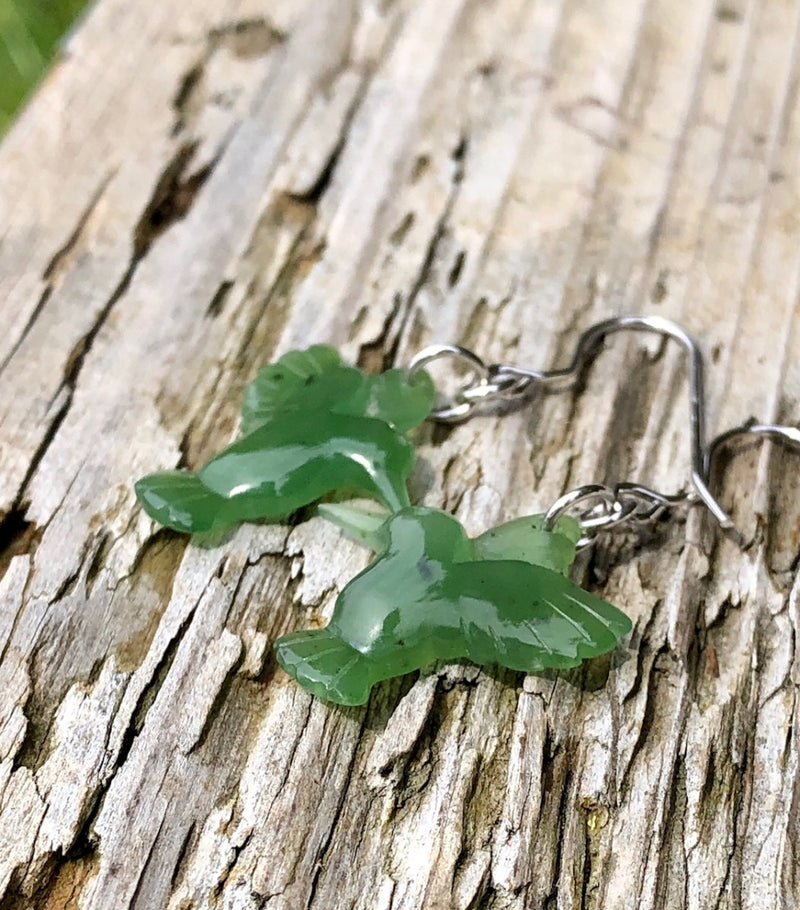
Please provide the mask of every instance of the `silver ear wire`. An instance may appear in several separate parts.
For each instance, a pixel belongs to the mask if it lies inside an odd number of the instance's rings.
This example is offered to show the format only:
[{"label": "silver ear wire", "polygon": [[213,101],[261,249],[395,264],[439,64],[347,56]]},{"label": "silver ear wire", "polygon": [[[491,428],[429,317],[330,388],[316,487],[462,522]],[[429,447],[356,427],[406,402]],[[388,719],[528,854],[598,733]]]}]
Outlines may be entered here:
[{"label": "silver ear wire", "polygon": [[720,448],[745,435],[774,438],[800,448],[800,430],[789,426],[754,424],[735,428],[719,435],[707,447],[705,443],[705,404],[702,354],[695,341],[680,325],[658,316],[618,316],[596,323],[580,335],[571,361],[567,367],[546,371],[532,370],[504,364],[487,364],[473,352],[456,345],[439,345],[426,348],[412,359],[409,369],[412,374],[437,360],[454,357],[466,363],[471,373],[470,380],[431,414],[432,419],[445,422],[459,422],[469,417],[480,402],[514,401],[534,389],[543,388],[558,390],[569,388],[596,356],[607,336],[620,331],[649,332],[678,342],[687,354],[689,367],[688,379],[691,474],[691,490],[671,494],[664,494],[640,484],[620,483],[614,486],[587,484],[567,492],[554,503],[546,514],[545,525],[550,528],[560,516],[569,512],[577,518],[585,534],[578,546],[589,545],[599,532],[624,524],[654,521],[667,509],[700,501],[706,506],[723,530],[739,537],[730,517],[708,487],[711,470]]},{"label": "silver ear wire", "polygon": [[707,447],[705,465],[707,476],[711,476],[715,463],[721,449],[730,444],[742,441],[754,436],[763,439],[771,439],[785,444],[793,448],[800,448],[800,428],[786,425],[764,424],[752,423],[733,428],[717,436]]}]

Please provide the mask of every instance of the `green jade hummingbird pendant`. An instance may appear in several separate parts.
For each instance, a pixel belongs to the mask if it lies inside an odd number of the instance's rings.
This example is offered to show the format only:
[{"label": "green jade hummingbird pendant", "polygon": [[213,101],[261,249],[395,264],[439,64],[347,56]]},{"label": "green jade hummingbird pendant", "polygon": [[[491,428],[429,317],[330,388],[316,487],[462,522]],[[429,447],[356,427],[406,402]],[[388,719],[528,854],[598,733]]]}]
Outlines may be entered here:
[{"label": "green jade hummingbird pendant", "polygon": [[282,667],[313,695],[346,706],[366,703],[373,684],[423,668],[434,661],[466,658],[478,664],[494,664],[534,674],[548,668],[568,668],[612,650],[633,625],[623,612],[570,581],[565,575],[575,556],[580,530],[574,518],[562,517],[547,531],[542,514],[517,519],[471,539],[454,516],[431,508],[407,507],[384,519],[344,505],[322,505],[319,512],[377,551],[378,557],[339,594],[330,623],[325,629],[298,631],[276,641],[277,658]]},{"label": "green jade hummingbird pendant", "polygon": [[406,486],[416,455],[404,433],[423,421],[432,410],[435,393],[430,377],[422,371],[411,377],[406,370],[392,369],[375,376],[344,364],[335,349],[318,344],[303,351],[288,352],[276,363],[263,368],[247,388],[242,413],[242,436],[197,472],[181,470],[162,471],[140,478],[134,489],[147,514],[161,524],[181,532],[202,532],[222,529],[244,520],[280,518],[337,490],[358,488],[396,512],[410,505]]}]

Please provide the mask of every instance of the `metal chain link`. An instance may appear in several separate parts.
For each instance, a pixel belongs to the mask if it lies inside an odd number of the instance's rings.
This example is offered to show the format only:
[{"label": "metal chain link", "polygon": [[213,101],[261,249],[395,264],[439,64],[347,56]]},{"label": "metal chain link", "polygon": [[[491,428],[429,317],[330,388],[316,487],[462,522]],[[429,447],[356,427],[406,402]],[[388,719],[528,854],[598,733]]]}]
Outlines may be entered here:
[{"label": "metal chain link", "polygon": [[467,369],[468,380],[457,389],[448,400],[443,398],[430,415],[432,419],[442,422],[456,423],[468,419],[477,405],[508,401],[519,397],[526,392],[534,380],[545,378],[543,374],[504,364],[488,364],[472,351],[457,345],[436,345],[424,349],[413,358],[409,367],[409,373],[412,380],[416,373],[437,361],[452,360]]},{"label": "metal chain link", "polygon": [[544,527],[551,530],[561,516],[570,515],[577,520],[582,532],[576,548],[581,549],[593,543],[599,533],[625,525],[645,525],[655,521],[667,510],[696,501],[696,496],[689,492],[668,496],[638,484],[621,483],[612,487],[601,484],[587,484],[570,491],[559,498],[545,514]]}]

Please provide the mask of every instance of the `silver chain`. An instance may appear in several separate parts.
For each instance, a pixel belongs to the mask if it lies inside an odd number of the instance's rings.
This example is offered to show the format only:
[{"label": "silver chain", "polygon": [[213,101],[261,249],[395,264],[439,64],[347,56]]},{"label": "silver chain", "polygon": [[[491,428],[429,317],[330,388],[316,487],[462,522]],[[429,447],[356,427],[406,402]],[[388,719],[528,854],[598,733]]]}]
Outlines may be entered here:
[{"label": "silver chain", "polygon": [[442,422],[456,423],[468,419],[478,405],[509,401],[520,397],[526,393],[534,380],[547,381],[547,375],[504,364],[486,364],[475,352],[458,345],[443,344],[427,347],[413,358],[409,367],[411,378],[418,372],[434,362],[447,359],[455,361],[456,365],[466,368],[468,378],[453,394],[450,399],[442,402],[431,412],[430,418]]},{"label": "silver chain", "polygon": [[591,544],[599,533],[627,525],[653,523],[668,510],[703,502],[723,530],[738,536],[732,520],[708,487],[714,460],[722,447],[743,437],[769,437],[800,448],[800,431],[796,427],[767,424],[749,424],[726,431],[706,445],[704,439],[705,410],[702,355],[697,345],[681,326],[660,317],[623,316],[606,320],[587,329],[579,338],[571,363],[565,368],[544,371],[525,369],[507,364],[488,364],[472,351],[458,345],[445,344],[428,347],[414,357],[408,367],[411,376],[437,361],[450,360],[466,371],[466,378],[449,399],[442,400],[429,416],[440,422],[454,423],[467,420],[479,405],[518,400],[532,389],[547,388],[557,390],[569,388],[586,365],[593,360],[608,335],[623,330],[648,332],[677,341],[689,357],[689,421],[691,441],[691,484],[687,491],[665,494],[637,483],[619,483],[613,486],[594,483],[580,486],[562,495],[545,514],[545,527],[551,527],[560,516],[570,514],[578,520],[583,533],[579,547]]},{"label": "silver chain", "polygon": [[591,544],[600,532],[613,530],[624,525],[649,525],[668,511],[680,506],[687,506],[698,499],[693,492],[684,492],[668,496],[639,484],[621,483],[612,487],[601,484],[585,484],[570,491],[557,499],[545,514],[544,527],[550,530],[561,516],[570,515],[578,521],[582,535],[576,546],[580,549]]}]

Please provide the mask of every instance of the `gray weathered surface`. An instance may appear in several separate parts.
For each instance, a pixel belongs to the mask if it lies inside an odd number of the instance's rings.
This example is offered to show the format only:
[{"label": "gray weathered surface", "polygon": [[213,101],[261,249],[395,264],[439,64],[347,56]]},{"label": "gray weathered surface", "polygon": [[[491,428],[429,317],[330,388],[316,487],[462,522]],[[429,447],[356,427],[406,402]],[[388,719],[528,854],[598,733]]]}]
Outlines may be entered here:
[{"label": "gray weathered surface", "polygon": [[[752,545],[741,553],[696,512],[638,553],[607,541],[588,565],[588,582],[635,617],[634,634],[612,663],[551,680],[453,665],[379,687],[366,709],[333,709],[311,699],[276,668],[270,645],[279,633],[325,618],[337,590],[367,558],[317,518],[293,527],[244,527],[209,548],[156,529],[136,505],[130,482],[148,469],[199,463],[233,436],[243,385],[275,353],[312,341],[329,341],[373,369],[435,340],[461,341],[490,358],[546,367],[566,360],[578,330],[614,312],[653,311],[685,323],[708,352],[711,426],[800,416],[800,242],[799,6],[789,0],[436,0],[278,0],[268,13],[254,0],[101,0],[0,150],[0,514],[4,515],[0,563],[0,891],[8,907],[74,908],[575,908],[793,908],[798,902],[798,661],[800,506],[795,456],[751,447],[730,460],[722,493]],[[640,340],[619,338],[595,366],[582,396],[547,397],[506,418],[481,417],[448,433],[423,428],[415,497],[454,510],[474,533],[501,519],[540,509],[577,482],[635,478],[678,489],[687,473],[683,366],[674,352],[645,358]]]}]

